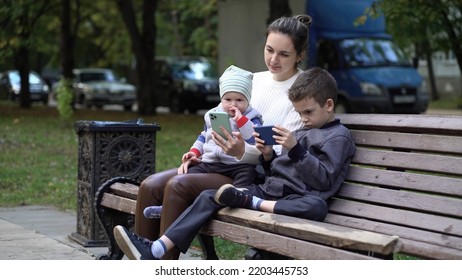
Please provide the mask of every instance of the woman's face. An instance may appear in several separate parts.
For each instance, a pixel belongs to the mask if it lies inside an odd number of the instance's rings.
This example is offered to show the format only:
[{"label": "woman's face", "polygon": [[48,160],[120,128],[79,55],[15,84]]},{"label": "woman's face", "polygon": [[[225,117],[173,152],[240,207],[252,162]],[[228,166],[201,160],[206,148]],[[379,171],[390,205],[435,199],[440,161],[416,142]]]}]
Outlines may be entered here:
[{"label": "woman's face", "polygon": [[297,72],[296,66],[298,60],[300,60],[302,55],[298,55],[295,49],[292,41],[290,37],[281,33],[277,32],[270,32],[267,37],[264,51],[264,55],[265,63],[270,72],[274,75],[274,80],[279,81],[283,81],[288,79]]}]

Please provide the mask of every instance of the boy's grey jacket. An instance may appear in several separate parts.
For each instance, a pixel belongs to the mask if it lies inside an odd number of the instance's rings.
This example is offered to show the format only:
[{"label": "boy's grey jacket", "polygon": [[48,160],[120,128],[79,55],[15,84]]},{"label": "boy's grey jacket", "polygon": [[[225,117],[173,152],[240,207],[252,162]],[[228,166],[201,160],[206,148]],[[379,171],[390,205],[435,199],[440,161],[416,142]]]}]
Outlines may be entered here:
[{"label": "boy's grey jacket", "polygon": [[303,195],[313,195],[318,196],[326,200],[337,192],[345,178],[352,158],[355,152],[355,145],[349,130],[345,127],[337,119],[318,129],[301,129],[294,132],[298,144],[289,151],[283,149],[280,156],[273,155],[273,161],[263,161],[262,165],[269,174],[266,178],[264,183],[258,186],[266,193],[276,198],[285,196],[283,194],[284,188],[289,188],[295,193]]}]

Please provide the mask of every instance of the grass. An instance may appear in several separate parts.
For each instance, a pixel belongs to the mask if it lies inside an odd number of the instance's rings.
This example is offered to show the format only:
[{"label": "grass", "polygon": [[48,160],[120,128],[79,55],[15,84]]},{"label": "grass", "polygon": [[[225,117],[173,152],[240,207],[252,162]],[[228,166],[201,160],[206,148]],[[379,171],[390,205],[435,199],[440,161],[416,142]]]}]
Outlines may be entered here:
[{"label": "grass", "polygon": [[[61,210],[71,210],[76,211],[77,199],[77,178],[78,138],[74,129],[74,121],[81,120],[124,121],[141,117],[134,113],[119,111],[95,110],[77,110],[70,121],[60,120],[57,108],[47,107],[35,103],[31,109],[20,109],[17,104],[0,100],[0,207],[11,207],[23,205],[47,205],[55,207]],[[158,114],[157,116],[143,117],[145,123],[156,123],[161,126],[161,131],[156,134],[156,170],[164,170],[179,165],[183,153],[188,150],[203,127],[203,117],[199,115],[190,115]],[[245,246],[216,238],[216,244],[217,252],[222,259],[233,259],[242,258],[246,250]],[[197,247],[199,243],[195,241],[192,245]]]},{"label": "grass", "polygon": [[456,110],[462,108],[462,97],[456,96],[453,96],[449,97],[441,98],[438,100],[430,102],[429,107],[431,109],[443,109]]},{"label": "grass", "polygon": [[[20,109],[15,103],[1,102],[0,107],[0,170],[1,177],[0,184],[0,206],[28,205],[33,204],[52,205],[63,210],[76,210],[76,185],[78,149],[78,139],[74,129],[74,121],[79,120],[102,120],[121,121],[138,118],[136,114],[127,112],[95,110],[77,110],[72,120],[66,122],[60,119],[56,109],[35,104],[32,109]],[[157,123],[161,126],[161,130],[157,135],[157,147],[156,170],[163,170],[178,165],[182,154],[187,151],[201,130],[203,119],[198,115],[180,115],[160,114],[156,116],[143,118],[146,123]]]}]

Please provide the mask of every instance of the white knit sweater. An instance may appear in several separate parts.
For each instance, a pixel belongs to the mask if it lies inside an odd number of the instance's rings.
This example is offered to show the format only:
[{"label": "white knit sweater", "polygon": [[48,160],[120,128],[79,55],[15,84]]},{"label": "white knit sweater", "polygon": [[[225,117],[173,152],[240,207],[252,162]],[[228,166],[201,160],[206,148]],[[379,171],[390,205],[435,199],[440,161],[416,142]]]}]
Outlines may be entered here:
[{"label": "white knit sweater", "polygon": [[[287,80],[281,82],[273,80],[273,74],[268,71],[254,73],[253,80],[252,97],[250,102],[253,108],[257,109],[263,115],[263,125],[273,125],[278,124],[293,131],[303,127],[299,114],[295,110],[287,95],[287,91],[301,72],[299,69],[298,73]],[[260,151],[253,146],[246,143],[245,148],[245,153],[240,160],[247,163],[258,163],[258,156],[260,155]],[[272,148],[279,154],[281,149],[280,144]]]}]

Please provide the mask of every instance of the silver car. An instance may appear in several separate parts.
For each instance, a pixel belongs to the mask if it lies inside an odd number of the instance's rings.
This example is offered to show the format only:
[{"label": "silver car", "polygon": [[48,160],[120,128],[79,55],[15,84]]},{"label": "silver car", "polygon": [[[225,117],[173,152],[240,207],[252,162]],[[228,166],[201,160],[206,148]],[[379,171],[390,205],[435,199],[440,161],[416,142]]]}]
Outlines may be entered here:
[{"label": "silver car", "polygon": [[74,104],[78,104],[87,107],[95,106],[100,109],[104,105],[115,104],[123,106],[126,111],[130,111],[136,100],[136,87],[123,81],[118,79],[114,72],[110,69],[104,68],[79,68],[73,70],[74,78],[73,84],[74,100]]}]

